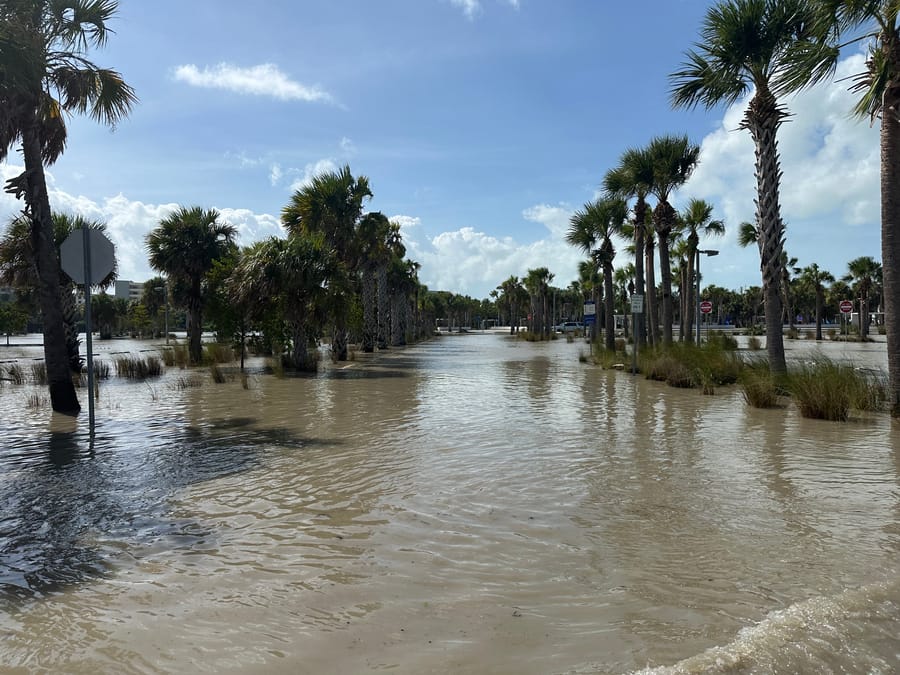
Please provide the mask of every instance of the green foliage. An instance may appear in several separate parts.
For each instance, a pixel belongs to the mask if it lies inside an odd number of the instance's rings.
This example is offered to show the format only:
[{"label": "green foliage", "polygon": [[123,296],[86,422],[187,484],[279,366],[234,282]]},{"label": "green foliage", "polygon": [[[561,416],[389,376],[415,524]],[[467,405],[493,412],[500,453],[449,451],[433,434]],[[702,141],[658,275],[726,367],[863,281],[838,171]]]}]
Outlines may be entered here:
[{"label": "green foliage", "polygon": [[122,356],[116,358],[115,363],[116,371],[118,376],[134,380],[143,380],[158,377],[162,374],[162,363],[159,357],[151,355],[144,357]]},{"label": "green foliage", "polygon": [[856,370],[853,366],[836,362],[821,355],[811,362],[804,363],[790,370],[787,383],[788,388],[803,417],[836,421],[847,420],[851,409],[868,410],[876,410],[886,401],[886,388],[883,378]]},{"label": "green foliage", "polygon": [[650,348],[639,352],[639,369],[649,379],[666,382],[671,386],[686,388],[699,387],[708,392],[716,385],[725,385],[737,382],[744,363],[726,341],[712,340],[699,347],[689,343],[676,343],[668,348]]},{"label": "green foliage", "polygon": [[203,346],[203,363],[212,364],[230,363],[236,360],[233,347],[229,344],[215,343],[205,343]]},{"label": "green foliage", "polygon": [[775,378],[764,361],[746,364],[741,373],[740,382],[743,396],[748,405],[757,408],[770,408],[777,407],[779,403],[779,388]]}]

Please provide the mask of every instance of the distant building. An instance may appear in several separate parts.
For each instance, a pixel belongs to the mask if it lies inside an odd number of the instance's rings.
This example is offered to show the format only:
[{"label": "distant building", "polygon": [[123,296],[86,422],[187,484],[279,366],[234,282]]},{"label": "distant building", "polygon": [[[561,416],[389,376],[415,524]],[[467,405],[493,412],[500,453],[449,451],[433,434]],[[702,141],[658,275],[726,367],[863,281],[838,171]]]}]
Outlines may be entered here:
[{"label": "distant building", "polygon": [[114,295],[116,299],[124,299],[130,301],[139,301],[143,295],[144,284],[127,280],[117,280],[115,283],[115,291]]}]

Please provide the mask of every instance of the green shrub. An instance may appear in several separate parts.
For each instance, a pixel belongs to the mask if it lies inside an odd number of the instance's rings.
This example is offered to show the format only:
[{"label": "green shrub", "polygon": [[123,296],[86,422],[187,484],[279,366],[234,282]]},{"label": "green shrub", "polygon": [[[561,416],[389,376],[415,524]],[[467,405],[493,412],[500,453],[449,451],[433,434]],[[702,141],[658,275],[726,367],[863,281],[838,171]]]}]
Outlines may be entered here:
[{"label": "green shrub", "polygon": [[173,363],[181,369],[186,368],[190,360],[188,347],[185,345],[180,345],[176,344],[172,348]]},{"label": "green shrub", "polygon": [[42,361],[36,362],[31,364],[32,378],[33,382],[37,385],[47,385],[48,380],[46,364]]},{"label": "green shrub", "polygon": [[231,345],[222,343],[205,343],[203,346],[203,355],[202,357],[203,363],[210,364],[230,363],[235,360],[234,351]]},{"label": "green shrub", "polygon": [[166,347],[161,350],[161,357],[166,367],[171,367],[175,366],[175,355],[174,350],[170,347]]},{"label": "green shrub", "polygon": [[745,367],[741,374],[740,381],[743,396],[748,405],[755,408],[770,408],[777,407],[779,390],[776,380],[769,370],[767,364],[760,362]]},{"label": "green shrub", "polygon": [[856,372],[852,366],[837,363],[824,357],[818,357],[814,361],[801,364],[790,371],[787,382],[788,389],[798,405],[801,415],[808,418],[841,421],[847,420],[853,399],[865,385],[865,381]]},{"label": "green shrub", "polygon": [[713,347],[724,350],[732,351],[737,349],[738,345],[737,340],[730,335],[722,331],[713,331],[708,337],[707,344]]},{"label": "green shrub", "polygon": [[748,339],[747,344],[747,349],[753,351],[757,351],[761,349],[761,342],[759,338],[752,334]]},{"label": "green shrub", "polygon": [[115,363],[117,376],[127,378],[125,379],[141,380],[158,377],[162,374],[162,361],[156,355],[144,357],[122,356],[116,358]]},{"label": "green shrub", "polygon": [[14,384],[21,385],[25,383],[25,372],[19,363],[14,363],[6,367],[8,379]]}]

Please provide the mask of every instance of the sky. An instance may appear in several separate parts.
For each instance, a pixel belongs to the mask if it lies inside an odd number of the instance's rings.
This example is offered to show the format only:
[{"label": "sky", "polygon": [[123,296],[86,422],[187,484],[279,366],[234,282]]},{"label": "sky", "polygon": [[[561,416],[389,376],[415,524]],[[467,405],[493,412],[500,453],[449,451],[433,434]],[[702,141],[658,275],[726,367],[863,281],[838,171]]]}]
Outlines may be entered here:
[{"label": "sky", "polygon": [[[627,149],[646,146],[655,135],[684,134],[701,146],[700,163],[690,179],[670,200],[679,210],[693,197],[708,200],[726,227],[726,235],[700,243],[721,253],[702,261],[703,282],[734,289],[761,284],[757,248],[737,246],[738,224],[755,219],[754,149],[748,132],[737,130],[747,101],[712,109],[673,110],[669,102],[670,78],[696,40],[709,3],[705,0],[266,0],[254,4],[229,0],[121,0],[108,45],[90,56],[99,66],[117,69],[141,99],[129,116],[112,130],[85,117],[70,117],[67,152],[47,170],[52,209],[104,221],[116,249],[121,279],[142,281],[155,274],[147,262],[145,235],[178,206],[213,208],[238,229],[241,246],[271,236],[286,236],[279,215],[293,193],[315,174],[348,164],[354,175],[367,175],[374,195],[365,207],[399,221],[408,256],[421,264],[419,279],[430,288],[484,298],[509,275],[524,276],[528,269],[547,266],[559,288],[575,280],[582,253],[564,242],[572,213],[599,195],[601,179]],[[850,116],[854,98],[844,78],[864,69],[863,53],[847,53],[834,79],[783,101],[792,114],[779,133],[782,168],[782,215],[786,225],[786,249],[801,267],[815,262],[838,277],[847,273],[847,262],[862,255],[880,260],[879,160],[878,127]],[[4,192],[0,198],[0,223],[7,223],[22,207]],[[20,153],[12,152],[0,169],[3,180],[22,172]],[[617,242],[617,266],[627,264],[626,241]]]}]

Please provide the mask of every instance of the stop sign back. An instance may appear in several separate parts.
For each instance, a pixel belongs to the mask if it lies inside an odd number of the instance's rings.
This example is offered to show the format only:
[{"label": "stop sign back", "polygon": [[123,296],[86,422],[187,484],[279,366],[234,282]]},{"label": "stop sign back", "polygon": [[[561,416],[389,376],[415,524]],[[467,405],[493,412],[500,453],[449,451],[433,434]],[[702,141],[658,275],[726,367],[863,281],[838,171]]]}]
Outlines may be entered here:
[{"label": "stop sign back", "polygon": [[848,314],[852,312],[853,308],[853,303],[848,300],[842,300],[839,305],[840,311],[844,314]]},{"label": "stop sign back", "polygon": [[702,301],[700,304],[700,310],[703,314],[707,314],[711,313],[712,309],[712,303],[709,301]]}]

